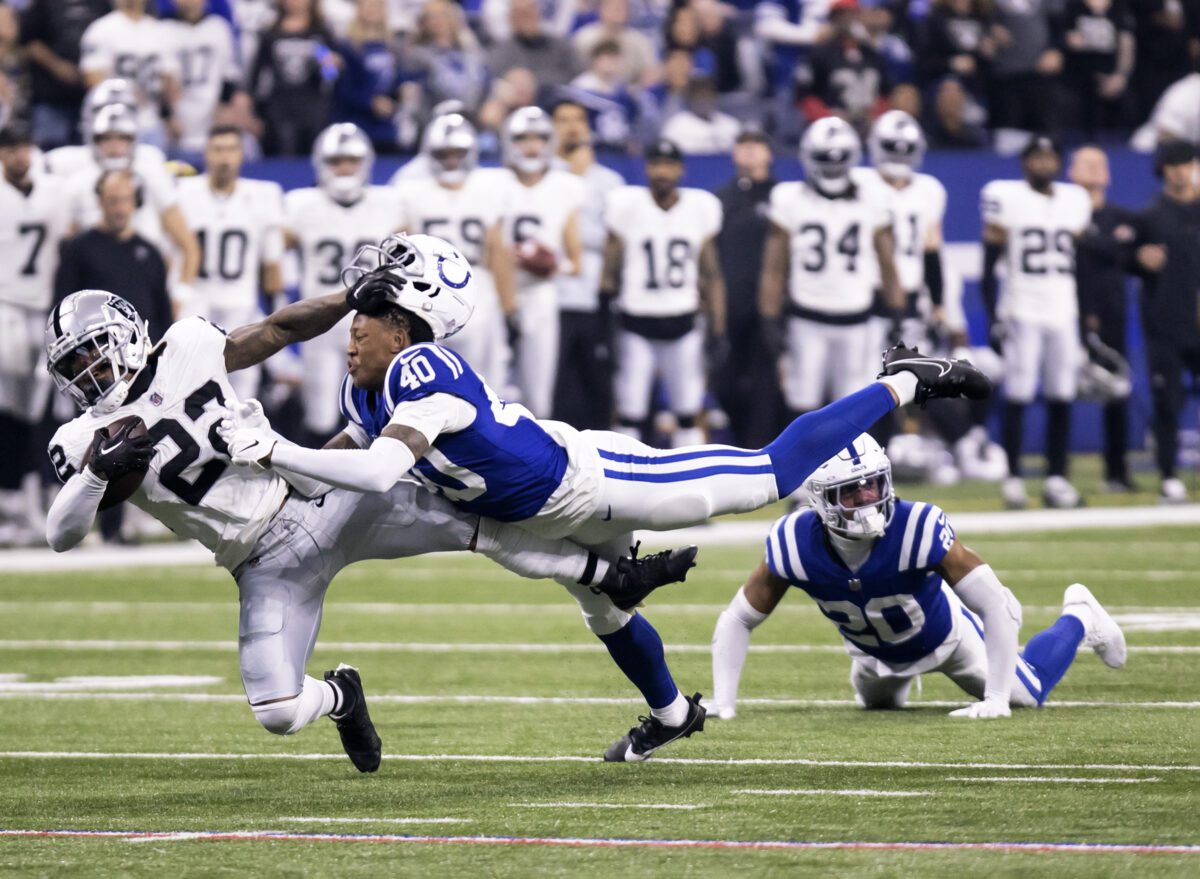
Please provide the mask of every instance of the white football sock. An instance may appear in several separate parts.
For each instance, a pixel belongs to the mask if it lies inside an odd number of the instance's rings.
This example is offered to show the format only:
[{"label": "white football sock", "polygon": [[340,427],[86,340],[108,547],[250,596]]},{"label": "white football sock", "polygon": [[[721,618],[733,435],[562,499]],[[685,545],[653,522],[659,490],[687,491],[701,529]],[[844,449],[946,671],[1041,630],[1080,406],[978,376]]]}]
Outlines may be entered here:
[{"label": "white football sock", "polygon": [[675,700],[670,704],[662,708],[651,709],[651,716],[658,720],[667,727],[678,727],[683,725],[687,720],[689,704],[682,692],[678,692]]},{"label": "white football sock", "polygon": [[330,684],[305,675],[301,694],[290,699],[252,706],[252,710],[261,724],[271,732],[282,735],[292,735],[320,717],[331,713],[341,694]]},{"label": "white football sock", "polygon": [[916,375],[910,372],[899,372],[899,373],[881,378],[879,382],[889,387],[895,394],[898,399],[897,407],[906,405],[913,402],[918,385],[918,380]]}]

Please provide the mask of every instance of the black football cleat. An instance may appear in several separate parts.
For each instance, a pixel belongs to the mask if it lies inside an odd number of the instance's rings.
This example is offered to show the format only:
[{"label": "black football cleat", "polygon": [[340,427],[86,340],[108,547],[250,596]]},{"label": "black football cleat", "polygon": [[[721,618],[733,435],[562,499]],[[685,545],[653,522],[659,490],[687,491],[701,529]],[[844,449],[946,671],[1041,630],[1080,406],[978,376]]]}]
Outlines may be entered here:
[{"label": "black football cleat", "polygon": [[883,369],[879,377],[894,375],[905,371],[913,374],[919,379],[914,401],[924,407],[929,399],[963,397],[974,400],[986,399],[992,392],[992,383],[981,371],[967,360],[922,355],[915,347],[911,349],[901,344],[888,349],[883,356]]},{"label": "black football cleat", "polygon": [[688,715],[683,725],[669,728],[653,717],[639,717],[639,726],[633,728],[606,750],[604,757],[604,762],[641,762],[647,760],[660,748],[678,739],[689,737],[695,733],[703,731],[707,710],[700,704],[701,694],[696,692],[691,698],[686,697],[689,704]]},{"label": "black football cleat", "polygon": [[687,573],[695,564],[698,546],[689,546],[638,557],[640,542],[630,549],[630,556],[620,558],[616,564],[610,565],[603,579],[592,590],[607,594],[620,609],[627,611],[637,606],[654,590],[667,584],[684,581]]},{"label": "black football cleat", "polygon": [[380,766],[382,745],[369,714],[359,671],[354,667],[340,663],[336,669],[325,673],[324,680],[333,682],[342,695],[343,712],[330,715],[338,730],[344,749],[359,772],[375,772]]}]

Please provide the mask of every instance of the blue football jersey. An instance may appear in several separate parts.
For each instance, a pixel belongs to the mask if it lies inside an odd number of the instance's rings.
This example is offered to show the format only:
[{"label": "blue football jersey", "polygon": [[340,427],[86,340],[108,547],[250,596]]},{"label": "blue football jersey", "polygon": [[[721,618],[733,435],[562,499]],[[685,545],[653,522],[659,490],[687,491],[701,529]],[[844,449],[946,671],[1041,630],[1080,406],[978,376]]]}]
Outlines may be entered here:
[{"label": "blue football jersey", "polygon": [[449,349],[433,344],[418,344],[398,354],[387,370],[383,393],[355,388],[348,375],[342,382],[341,411],[374,441],[388,424],[397,405],[443,392],[467,401],[477,412],[472,424],[460,432],[441,434],[411,472],[429,488],[445,496],[461,509],[503,521],[520,521],[536,514],[560,484],[568,462],[566,451],[523,408],[500,401],[463,359]]},{"label": "blue football jersey", "polygon": [[845,638],[866,653],[898,666],[923,658],[940,646],[952,631],[952,610],[942,590],[942,579],[933,569],[945,556],[956,538],[944,512],[935,505],[919,502],[896,501],[894,516],[884,536],[878,539],[864,565],[856,572],[849,571],[828,542],[824,526],[813,510],[798,511],[777,521],[768,536],[766,558],[770,572],[808,593]]}]

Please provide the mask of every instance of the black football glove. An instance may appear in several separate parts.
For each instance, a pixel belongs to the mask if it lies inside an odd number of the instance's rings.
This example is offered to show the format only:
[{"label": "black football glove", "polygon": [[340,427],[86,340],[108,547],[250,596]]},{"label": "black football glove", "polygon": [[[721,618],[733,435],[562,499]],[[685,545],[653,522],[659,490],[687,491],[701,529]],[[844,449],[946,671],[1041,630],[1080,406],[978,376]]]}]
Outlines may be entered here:
[{"label": "black football glove", "polygon": [[88,466],[98,476],[108,482],[132,472],[143,472],[147,469],[155,451],[155,440],[147,435],[134,438],[129,435],[139,422],[132,420],[125,424],[111,437],[107,428],[102,428],[96,431],[91,448],[91,455]]},{"label": "black football glove", "polygon": [[365,275],[352,287],[346,292],[346,301],[349,308],[355,311],[363,312],[369,315],[378,311],[380,307],[391,301],[390,296],[393,289],[393,282],[376,272]]}]

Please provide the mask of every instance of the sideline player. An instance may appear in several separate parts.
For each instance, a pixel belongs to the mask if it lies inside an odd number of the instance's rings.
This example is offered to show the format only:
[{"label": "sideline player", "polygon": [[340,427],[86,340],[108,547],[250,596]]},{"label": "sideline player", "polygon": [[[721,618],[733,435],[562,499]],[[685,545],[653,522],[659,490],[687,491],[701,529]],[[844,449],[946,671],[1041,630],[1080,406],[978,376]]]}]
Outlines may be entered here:
[{"label": "sideline player", "polygon": [[[355,315],[348,350],[350,369],[342,389],[342,407],[349,424],[327,449],[307,449],[284,443],[267,431],[227,418],[221,429],[234,462],[307,476],[357,491],[387,491],[408,472],[464,510],[515,523],[545,537],[571,536],[578,543],[595,548],[628,546],[634,529],[666,530],[703,523],[715,515],[757,509],[795,491],[814,468],[897,405],[941,396],[987,396],[989,382],[967,362],[922,357],[904,348],[888,352],[882,380],[821,411],[798,418],[773,442],[759,451],[712,445],[662,452],[616,432],[576,430],[560,422],[535,421],[526,409],[501,401],[462,358],[437,343],[463,320],[454,291],[470,284],[470,269],[449,245],[427,236],[396,236],[374,249],[382,265],[362,278],[354,290],[383,290],[381,307]],[[606,760],[642,761],[663,745],[703,728],[704,710],[678,691],[662,658],[661,640],[642,616],[627,613],[646,593],[609,592],[616,604],[602,614],[585,612],[585,621],[648,700],[652,714],[609,749]],[[645,661],[650,644],[658,661]]]},{"label": "sideline player", "polygon": [[[1079,313],[1075,268],[1076,241],[1091,222],[1091,199],[1083,188],[1073,183],[1055,182],[1061,171],[1061,151],[1051,137],[1034,136],[1020,154],[1023,180],[992,180],[982,191],[984,262],[981,290],[988,313],[993,343],[1001,349],[1005,368],[1002,437],[1010,472],[1001,489],[1006,506],[1020,509],[1028,503],[1020,462],[1025,412],[1041,384],[1046,403],[1045,453],[1048,467],[1042,495],[1047,507],[1068,508],[1081,505],[1080,495],[1067,479],[1071,407],[1076,395],[1078,371],[1083,359],[1078,326]],[[1003,256],[1006,270],[1003,297],[998,299],[996,265]]]},{"label": "sideline player", "polygon": [[[556,151],[554,127],[548,114],[536,106],[515,110],[505,122],[503,133],[504,162],[515,178],[505,223],[508,241],[514,249],[518,270],[515,275],[518,328],[515,373],[523,404],[538,418],[550,416],[559,356],[560,322],[556,277],[577,277],[582,269],[583,252],[579,226],[579,213],[588,195],[584,183],[570,172],[550,167]],[[543,250],[554,256],[554,265],[531,267],[526,256]]]},{"label": "sideline player", "polygon": [[713,638],[714,709],[720,718],[732,718],[751,631],[765,620],[793,585],[807,593],[840,632],[852,661],[850,680],[860,706],[869,710],[904,708],[914,677],[938,670],[980,702],[951,712],[951,716],[985,718],[1009,717],[1011,707],[1040,707],[1074,660],[1078,645],[1092,647],[1106,665],[1119,669],[1127,658],[1124,634],[1086,586],[1076,583],[1065,589],[1062,617],[1017,652],[1022,613],[1018,600],[976,553],[957,540],[944,512],[932,504],[895,499],[888,457],[870,436],[864,434],[822,465],[806,483],[812,506],[776,521],[767,540],[766,556],[718,620]]},{"label": "sideline player", "polygon": [[[379,767],[381,746],[370,718],[357,669],[341,665],[321,681],[304,674],[319,628],[325,591],[339,570],[362,559],[406,557],[431,552],[475,550],[525,577],[554,577],[591,613],[614,609],[609,597],[591,590],[625,583],[646,590],[681,577],[691,563],[695,548],[612,564],[564,540],[551,540],[459,510],[407,480],[382,493],[361,495],[232,463],[216,429],[226,405],[238,408],[244,417],[261,419],[261,410],[239,404],[228,374],[260,363],[286,346],[331,329],[354,307],[369,307],[370,289],[304,300],[228,334],[198,316],[177,321],[152,348],[146,324],[127,301],[105,291],[85,290],[70,295],[52,309],[45,330],[47,365],[57,387],[85,411],[58,430],[48,447],[51,461],[65,485],[49,510],[46,534],[52,548],[61,552],[76,546],[89,532],[110,482],[134,470],[146,473],[131,501],[180,535],[200,541],[235,578],[240,593],[239,664],[248,701],[257,719],[270,733],[293,734],[325,714],[334,719],[349,757],[362,772]],[[129,416],[141,417],[148,435],[131,437]]]},{"label": "sideline player", "polygon": [[[723,220],[720,201],[708,191],[678,186],[684,174],[683,154],[672,141],[660,140],[647,149],[645,165],[649,186],[625,186],[614,190],[607,196],[605,218],[608,230],[601,294],[614,297],[619,316],[615,389],[618,430],[640,440],[641,427],[650,413],[651,397],[656,376],[662,379],[677,426],[671,441],[674,446],[695,445],[704,441],[704,432],[698,422],[706,391],[705,332],[714,340],[714,348],[724,347],[726,324],[725,288],[715,242]],[[707,324],[698,320],[702,308]]]},{"label": "sideline player", "polygon": [[[241,178],[240,173],[244,157],[241,130],[232,124],[212,127],[204,146],[205,174],[183,179],[177,184],[181,210],[200,247],[200,265],[192,301],[183,303],[184,315],[199,315],[222,327],[240,327],[262,320],[259,291],[270,301],[283,292],[283,191],[277,182]],[[260,375],[258,367],[239,371],[231,381],[239,399],[255,396]]]}]

